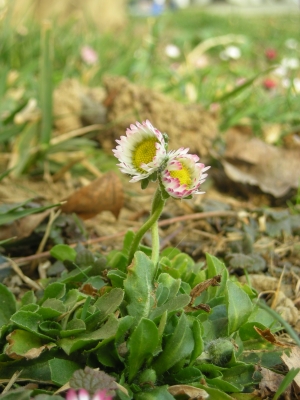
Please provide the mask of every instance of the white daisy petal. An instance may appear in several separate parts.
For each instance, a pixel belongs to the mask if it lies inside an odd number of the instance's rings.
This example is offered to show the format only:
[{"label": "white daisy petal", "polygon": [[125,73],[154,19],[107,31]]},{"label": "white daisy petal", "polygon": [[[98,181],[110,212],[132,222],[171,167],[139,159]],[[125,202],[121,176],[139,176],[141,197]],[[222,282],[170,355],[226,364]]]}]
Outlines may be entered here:
[{"label": "white daisy petal", "polygon": [[118,165],[121,171],[132,176],[131,182],[135,182],[146,178],[158,170],[165,161],[167,156],[166,151],[166,144],[162,133],[157,129],[153,127],[149,120],[141,123],[137,122],[134,126],[132,123],[126,131],[126,136],[121,136],[120,140],[116,140],[118,145],[113,150],[114,155],[120,162]]},{"label": "white daisy petal", "polygon": [[205,192],[199,191],[201,185],[205,180],[208,174],[203,174],[203,172],[207,171],[210,167],[198,162],[200,158],[196,155],[188,154],[188,149],[183,149],[183,148],[176,151],[172,151],[168,153],[168,160],[164,170],[161,173],[161,181],[167,193],[172,197],[182,199],[194,194],[201,194]]}]

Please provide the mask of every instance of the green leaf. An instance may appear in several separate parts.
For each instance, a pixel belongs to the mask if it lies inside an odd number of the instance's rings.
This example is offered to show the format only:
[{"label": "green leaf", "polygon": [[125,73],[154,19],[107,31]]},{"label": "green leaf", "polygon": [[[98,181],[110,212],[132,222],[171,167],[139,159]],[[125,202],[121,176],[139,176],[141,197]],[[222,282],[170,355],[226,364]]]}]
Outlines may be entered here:
[{"label": "green leaf", "polygon": [[[257,383],[258,383],[257,379],[255,375],[255,365],[241,363],[239,364],[226,369],[223,373],[223,380],[235,386],[242,391],[242,387],[246,386],[250,386],[250,384]],[[261,378],[261,375],[259,375],[259,378]]]},{"label": "green leaf", "polygon": [[58,358],[53,358],[53,359],[49,361],[49,365],[51,374],[51,378],[54,383],[59,386],[62,386],[68,382],[74,373],[76,371],[80,369],[80,365],[72,361]]},{"label": "green leaf", "polygon": [[58,336],[59,336],[61,330],[61,326],[58,322],[52,321],[43,321],[39,326],[40,330],[44,333],[50,336],[55,338]]},{"label": "green leaf", "polygon": [[98,298],[94,305],[101,313],[100,316],[100,321],[104,320],[109,314],[111,314],[116,311],[116,310],[119,306],[123,300],[124,295],[124,291],[122,289],[118,288],[114,288],[109,292]]},{"label": "green leaf", "polygon": [[26,331],[18,329],[16,329],[7,336],[7,339],[9,343],[4,352],[11,358],[16,359],[20,359],[24,357],[27,359],[37,358],[40,354],[45,348],[41,339],[36,335]]},{"label": "green leaf", "polygon": [[201,324],[199,320],[195,318],[193,322],[192,331],[195,345],[191,354],[190,361],[190,365],[192,364],[203,351],[204,347],[204,345],[202,337],[202,328]]},{"label": "green leaf", "polygon": [[181,279],[175,279],[168,274],[166,273],[161,273],[158,279],[158,282],[162,284],[164,287],[168,288],[169,294],[168,300],[170,300],[176,296],[179,290],[181,283]]},{"label": "green leaf", "polygon": [[55,298],[48,298],[39,309],[37,312],[40,315],[45,319],[50,319],[58,317],[66,311],[66,309],[63,302],[62,301]]},{"label": "green leaf", "polygon": [[188,320],[183,312],[172,335],[167,338],[163,351],[154,362],[151,367],[154,368],[159,376],[183,359],[189,356],[193,350],[194,344],[193,334],[189,326]]},{"label": "green leaf", "polygon": [[99,362],[104,366],[114,368],[118,368],[119,364],[119,356],[116,350],[115,344],[114,342],[114,338],[112,338],[104,340],[97,345],[95,349],[91,349],[93,350],[87,352],[92,352],[96,354]]},{"label": "green leaf", "polygon": [[21,311],[23,310],[16,312],[11,318],[11,322],[15,323],[17,326],[35,334],[41,338],[44,339],[48,340],[52,340],[52,338],[43,334],[39,332],[39,325],[43,320],[43,318],[38,314],[28,311]]},{"label": "green leaf", "polygon": [[17,362],[13,361],[8,363],[6,362],[0,363],[0,373],[1,379],[11,379],[12,375],[17,371],[22,371],[18,378],[20,380],[33,382],[36,381],[40,383],[52,384],[51,379],[49,365],[48,363],[50,359],[52,359],[56,353],[56,350],[51,350],[41,354],[38,358],[32,360],[28,360],[24,359]]},{"label": "green leaf", "polygon": [[175,384],[186,384],[199,381],[202,376],[202,375],[201,371],[197,368],[193,367],[187,367],[182,369],[178,372],[176,374],[172,374],[170,377],[171,382]]},{"label": "green leaf", "polygon": [[167,387],[168,386],[162,386],[160,387],[156,387],[155,389],[147,391],[142,392],[135,394],[134,399],[137,400],[174,400],[175,398],[168,392]]},{"label": "green leaf", "polygon": [[6,286],[1,283],[0,284],[0,327],[7,324],[9,322],[10,318],[16,311],[16,300],[13,294]]},{"label": "green leaf", "polygon": [[38,394],[40,395],[35,396],[34,399],[35,400],[64,400],[64,398],[58,395]]},{"label": "green leaf", "polygon": [[54,207],[60,206],[60,203],[58,203],[53,205],[42,207],[34,208],[30,208],[18,211],[14,209],[3,213],[0,212],[0,226],[6,224],[8,224],[16,220],[32,214],[38,213]]},{"label": "green leaf", "polygon": [[58,244],[53,247],[52,248],[50,251],[51,256],[57,259],[58,260],[63,261],[67,260],[74,261],[76,257],[77,254],[75,250],[69,246],[67,245],[62,244]]},{"label": "green leaf", "polygon": [[69,337],[71,336],[75,336],[82,333],[86,331],[86,326],[84,322],[80,319],[73,319],[69,321],[66,327],[66,329],[60,331],[60,337],[63,338]]},{"label": "green leaf", "polygon": [[119,270],[125,272],[128,264],[128,258],[126,254],[120,251],[114,250],[112,251],[111,251],[107,257],[107,266],[108,264],[109,268]]},{"label": "green leaf", "polygon": [[164,304],[160,307],[158,307],[152,311],[150,315],[150,319],[154,320],[159,317],[166,311],[169,313],[176,311],[180,311],[183,308],[189,304],[191,297],[186,294],[180,294],[174,298]]},{"label": "green leaf", "polygon": [[29,400],[32,398],[31,395],[33,391],[34,390],[26,390],[22,387],[14,390],[11,390],[7,393],[1,395],[0,398],[2,400]]},{"label": "green leaf", "polygon": [[134,331],[131,335],[127,343],[129,349],[128,364],[128,372],[129,374],[128,379],[131,383],[134,378],[144,362],[155,350],[158,344],[159,340],[158,333],[158,329],[152,320],[144,319],[144,318],[140,320],[138,325]]},{"label": "green leaf", "polygon": [[21,300],[21,304],[22,306],[31,304],[35,304],[37,301],[36,297],[33,291],[31,290],[32,291],[28,291],[22,296]]},{"label": "green leaf", "polygon": [[81,283],[87,279],[88,278],[88,274],[93,268],[93,266],[90,266],[86,267],[78,268],[67,273],[62,275],[59,279],[59,282],[66,283],[70,283],[74,284],[76,282],[81,282]]},{"label": "green leaf", "polygon": [[134,323],[134,318],[130,316],[126,316],[122,318],[119,318],[119,324],[118,329],[115,336],[115,342],[116,346],[117,346],[123,342],[125,341],[125,336],[126,334],[133,325]]},{"label": "green leaf", "polygon": [[228,314],[228,335],[238,330],[240,326],[244,324],[248,319],[248,318],[252,312],[253,305],[248,295],[236,284],[228,279],[227,284],[227,288],[226,299]]},{"label": "green leaf", "polygon": [[75,338],[65,338],[58,340],[57,345],[61,347],[65,352],[65,353],[69,355],[75,351],[85,347],[99,341],[100,340],[107,339],[115,335],[117,331],[118,325],[118,320],[112,315],[108,320],[102,327],[97,330],[90,333],[86,333],[79,335]]},{"label": "green leaf", "polygon": [[58,282],[54,282],[54,283],[49,284],[44,291],[44,293],[41,303],[43,303],[46,299],[51,298],[61,299],[65,294],[66,292],[66,285],[62,283]]},{"label": "green leaf", "polygon": [[156,292],[156,303],[159,308],[161,306],[168,300],[170,293],[169,289],[161,284],[158,285]]},{"label": "green leaf", "polygon": [[243,386],[239,384],[235,384],[225,381],[222,376],[220,377],[210,378],[206,378],[208,385],[219,389],[223,392],[234,393],[243,391],[244,387]]},{"label": "green leaf", "polygon": [[128,275],[119,270],[109,270],[107,274],[108,279],[111,281],[111,285],[114,287],[123,288],[123,283],[127,276]]},{"label": "green leaf", "polygon": [[210,286],[207,291],[208,297],[208,299],[212,299],[218,296],[219,296],[223,295],[226,290],[226,283],[228,279],[228,271],[224,263],[223,263],[217,258],[216,257],[206,253],[207,269],[208,273],[207,278],[212,278],[217,275],[221,275],[221,281],[219,286]]},{"label": "green leaf", "polygon": [[138,250],[135,254],[133,262],[128,268],[128,275],[126,280],[124,280],[125,299],[129,303],[127,307],[129,315],[133,316],[136,320],[136,325],[143,318],[147,318],[149,314],[151,306],[151,294],[153,289],[152,285],[154,270],[154,266],[152,262],[145,254]]},{"label": "green leaf", "polygon": [[204,390],[208,393],[210,397],[208,398],[215,400],[233,400],[233,398],[229,395],[218,389],[213,388],[206,385],[198,384],[194,384],[193,386],[200,388]]}]

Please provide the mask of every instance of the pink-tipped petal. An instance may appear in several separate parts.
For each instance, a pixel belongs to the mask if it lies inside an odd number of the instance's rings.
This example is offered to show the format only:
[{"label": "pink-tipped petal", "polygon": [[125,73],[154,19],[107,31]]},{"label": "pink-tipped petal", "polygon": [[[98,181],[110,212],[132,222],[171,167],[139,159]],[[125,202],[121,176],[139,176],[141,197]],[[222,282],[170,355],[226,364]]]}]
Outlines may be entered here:
[{"label": "pink-tipped petal", "polygon": [[161,173],[161,181],[167,193],[174,198],[182,199],[195,194],[201,194],[205,192],[199,191],[201,185],[205,180],[208,175],[202,173],[211,167],[207,167],[202,163],[198,162],[200,158],[196,155],[188,154],[188,149],[183,149],[183,148],[176,151],[172,151],[168,153],[168,161],[164,169]]}]

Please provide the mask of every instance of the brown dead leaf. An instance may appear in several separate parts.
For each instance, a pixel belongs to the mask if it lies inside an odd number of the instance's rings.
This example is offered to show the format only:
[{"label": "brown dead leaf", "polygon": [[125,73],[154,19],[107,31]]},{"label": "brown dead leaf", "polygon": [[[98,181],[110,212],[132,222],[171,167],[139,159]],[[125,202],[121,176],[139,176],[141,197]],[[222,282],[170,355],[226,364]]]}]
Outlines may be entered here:
[{"label": "brown dead leaf", "polygon": [[281,290],[277,290],[273,300],[272,303],[272,308],[276,309],[277,314],[278,312],[284,320],[293,326],[295,326],[298,321],[300,316],[299,311],[295,305],[291,298],[287,297],[287,295],[283,292]]},{"label": "brown dead leaf", "polygon": [[271,343],[280,347],[290,347],[285,343],[283,343],[277,340],[277,339],[270,330],[271,329],[267,328],[263,330],[255,326],[254,327],[254,328],[259,335],[264,339]]},{"label": "brown dead leaf", "polygon": [[[298,346],[294,346],[291,351],[289,355],[288,356],[285,352],[281,357],[281,358],[289,370],[299,368],[300,366],[300,349]],[[294,379],[294,381],[298,387],[299,390],[300,388],[300,372],[299,372]]]},{"label": "brown dead leaf", "polygon": [[67,198],[65,204],[63,204],[61,208],[63,213],[76,213],[81,219],[88,219],[93,217],[103,211],[111,211],[116,218],[118,218],[119,213],[123,205],[124,199],[122,184],[118,176],[113,172],[108,172],[88,185],[76,191]]},{"label": "brown dead leaf", "polygon": [[34,347],[28,350],[27,352],[23,353],[21,351],[17,352],[16,353],[15,346],[18,348],[16,345],[14,338],[16,331],[12,331],[6,338],[9,344],[6,348],[5,351],[6,355],[11,358],[15,360],[19,360],[24,358],[28,360],[30,359],[34,359],[40,356],[41,353],[45,350],[49,350],[54,347],[57,345],[54,343],[50,343],[43,345],[39,347]]},{"label": "brown dead leaf", "polygon": [[189,304],[188,306],[184,307],[184,311],[187,312],[192,312],[196,310],[200,310],[204,311],[208,313],[211,311],[211,307],[207,304],[203,303],[201,303],[196,306],[192,305]]},{"label": "brown dead leaf", "polygon": [[199,400],[206,399],[210,396],[209,395],[205,390],[188,385],[173,385],[175,386],[170,386],[168,389],[169,393],[174,396],[181,395],[187,395],[191,400],[195,399]]},{"label": "brown dead leaf", "polygon": [[219,286],[219,284],[221,280],[221,275],[217,275],[212,278],[206,280],[198,284],[194,287],[190,293],[191,299],[190,305],[191,304],[192,304],[197,297],[204,291],[208,289],[208,287],[213,286]]},{"label": "brown dead leaf", "polygon": [[0,240],[5,240],[14,237],[18,240],[25,238],[31,235],[31,234],[44,220],[51,212],[51,208],[43,212],[29,215],[25,217],[15,221],[11,224],[2,226],[0,232]]},{"label": "brown dead leaf", "polygon": [[262,374],[262,379],[260,383],[259,384],[260,393],[262,398],[266,398],[275,394],[277,391],[284,377],[285,376],[276,373],[266,368],[262,367],[261,367],[259,372]]},{"label": "brown dead leaf", "polygon": [[49,350],[57,345],[54,343],[50,343],[52,344],[47,344],[42,346],[38,348],[33,348],[27,352],[23,355],[27,360],[32,359],[38,358],[40,355],[44,350]]},{"label": "brown dead leaf", "polygon": [[98,295],[98,290],[94,288],[91,284],[84,284],[82,288],[80,289],[80,293],[81,292],[90,296],[94,297]]},{"label": "brown dead leaf", "polygon": [[230,130],[226,137],[226,151],[222,162],[225,172],[230,179],[236,182],[257,186],[264,192],[279,198],[285,195],[292,189],[298,188],[300,176],[300,164],[299,149],[286,149],[273,146],[265,143],[260,139],[240,132],[236,130]]}]

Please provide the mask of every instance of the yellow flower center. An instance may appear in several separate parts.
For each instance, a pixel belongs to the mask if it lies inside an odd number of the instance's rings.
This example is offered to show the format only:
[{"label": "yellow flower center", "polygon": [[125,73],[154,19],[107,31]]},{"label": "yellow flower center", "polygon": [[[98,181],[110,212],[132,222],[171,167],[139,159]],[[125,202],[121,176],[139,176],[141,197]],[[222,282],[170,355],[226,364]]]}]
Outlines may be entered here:
[{"label": "yellow flower center", "polygon": [[183,164],[181,164],[183,169],[170,171],[170,174],[172,178],[176,178],[179,179],[180,185],[187,185],[189,188],[192,182],[190,169]]},{"label": "yellow flower center", "polygon": [[158,141],[154,138],[150,138],[146,140],[145,140],[138,144],[134,151],[133,156],[133,163],[136,169],[141,172],[145,172],[145,170],[141,168],[142,163],[143,164],[147,164],[153,161],[153,159],[156,154],[156,150],[155,143]]}]

